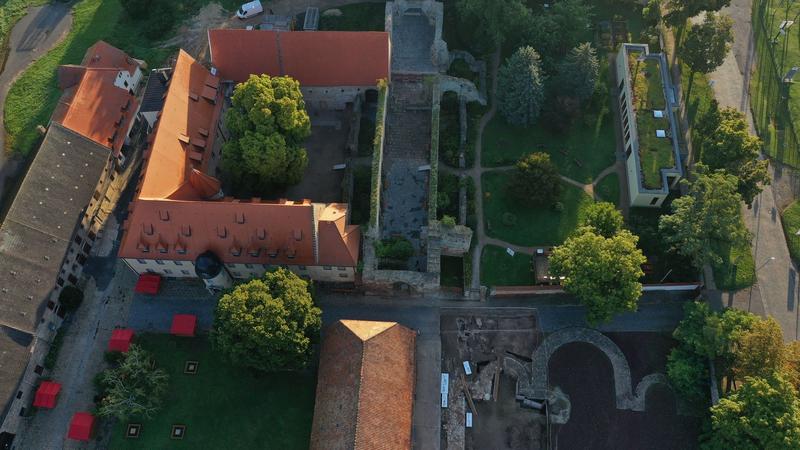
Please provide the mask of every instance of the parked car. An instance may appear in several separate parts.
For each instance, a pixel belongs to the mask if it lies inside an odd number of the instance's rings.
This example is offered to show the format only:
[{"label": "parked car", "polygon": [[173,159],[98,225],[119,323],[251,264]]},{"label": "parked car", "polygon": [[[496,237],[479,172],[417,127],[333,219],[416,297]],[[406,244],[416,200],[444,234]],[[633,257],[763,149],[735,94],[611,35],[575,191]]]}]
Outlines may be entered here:
[{"label": "parked car", "polygon": [[260,0],[255,0],[247,3],[242,4],[236,14],[239,19],[247,19],[257,15],[263,12],[264,10]]}]

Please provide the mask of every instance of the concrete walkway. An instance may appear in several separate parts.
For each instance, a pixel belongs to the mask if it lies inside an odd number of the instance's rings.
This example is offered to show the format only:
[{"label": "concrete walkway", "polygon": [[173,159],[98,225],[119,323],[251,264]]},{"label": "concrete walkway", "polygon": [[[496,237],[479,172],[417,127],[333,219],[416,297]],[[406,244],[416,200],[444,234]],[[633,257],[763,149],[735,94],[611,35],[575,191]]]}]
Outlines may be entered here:
[{"label": "concrete walkway", "polygon": [[[797,270],[790,257],[783,232],[780,213],[776,206],[773,190],[771,186],[765,186],[763,192],[755,199],[752,209],[743,208],[743,215],[746,226],[753,233],[752,250],[756,265],[757,285],[753,288],[759,290],[757,297],[761,299],[764,314],[774,317],[782,326],[785,341],[797,340],[798,336],[798,283]],[[733,0],[730,6],[721,11],[734,19],[735,43],[721,66],[709,76],[716,98],[722,107],[732,107],[745,113],[751,126],[751,132],[755,133],[749,102],[749,76],[754,56],[754,49],[750,18],[751,10],[751,0]]]},{"label": "concrete walkway", "polygon": [[[70,28],[72,21],[69,4],[55,2],[43,6],[29,8],[29,12],[12,29],[9,39],[9,53],[0,77],[0,117],[3,117],[5,102],[8,92],[15,79],[34,61],[46,53],[63,39]],[[22,158],[11,155],[6,147],[5,130],[3,126],[0,130],[0,185],[0,199],[5,189],[9,187],[18,174],[19,170],[24,166]]]}]

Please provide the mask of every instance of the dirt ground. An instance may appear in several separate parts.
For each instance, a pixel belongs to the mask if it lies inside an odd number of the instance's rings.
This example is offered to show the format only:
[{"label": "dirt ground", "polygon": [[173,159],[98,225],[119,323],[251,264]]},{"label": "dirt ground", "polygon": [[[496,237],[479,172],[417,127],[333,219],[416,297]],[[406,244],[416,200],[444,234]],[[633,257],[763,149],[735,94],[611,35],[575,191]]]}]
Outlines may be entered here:
[{"label": "dirt ground", "polygon": [[[442,372],[447,372],[450,376],[448,409],[443,410],[444,429],[441,448],[488,449],[540,449],[543,417],[533,410],[521,408],[515,397],[516,380],[507,374],[500,375],[496,401],[492,396],[497,365],[507,355],[514,356],[524,362],[530,361],[530,356],[542,339],[535,311],[528,309],[488,313],[484,310],[467,311],[461,310],[457,313],[443,313],[440,319],[442,347]],[[462,375],[467,383],[475,405],[474,412],[465,399],[459,379]],[[466,411],[473,411],[473,428],[464,428],[464,415]],[[465,375],[463,361],[470,361],[472,375]]]},{"label": "dirt ground", "polygon": [[287,189],[285,197],[292,200],[310,199],[316,202],[338,202],[342,200],[342,186],[344,170],[332,170],[334,165],[345,163],[348,156],[346,144],[349,131],[350,117],[350,112],[340,112],[326,111],[323,117],[316,116],[310,111],[312,124],[311,135],[307,140],[305,146],[308,156],[309,163],[301,182]]},{"label": "dirt ground", "polygon": [[[609,360],[600,350],[588,344],[574,343],[564,345],[551,357],[549,365],[549,378],[552,384],[561,388],[571,399],[571,417],[567,424],[553,427],[552,440],[555,448],[572,449],[647,449],[651,450],[695,448],[700,424],[696,418],[677,415],[674,395],[668,387],[657,385],[649,390],[646,401],[647,409],[644,413],[615,409],[613,374]],[[629,362],[634,386],[644,374],[658,371],[663,372],[667,355],[673,344],[668,336],[654,333],[612,333],[607,335],[623,350]]]}]

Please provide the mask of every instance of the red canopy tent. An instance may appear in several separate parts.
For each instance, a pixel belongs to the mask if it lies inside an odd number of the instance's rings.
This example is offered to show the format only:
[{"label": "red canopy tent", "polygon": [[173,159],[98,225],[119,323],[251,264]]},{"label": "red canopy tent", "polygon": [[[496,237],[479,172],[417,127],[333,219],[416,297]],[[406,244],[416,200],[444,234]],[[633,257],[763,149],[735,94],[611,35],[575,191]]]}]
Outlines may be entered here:
[{"label": "red canopy tent", "polygon": [[134,289],[135,293],[140,293],[154,295],[158,293],[160,287],[161,279],[160,275],[151,273],[146,273],[141,275],[140,275]]},{"label": "red canopy tent", "polygon": [[173,317],[170,333],[174,335],[181,336],[193,337],[195,334],[197,319],[196,315],[184,314],[175,314]]},{"label": "red canopy tent", "polygon": [[95,421],[95,417],[91,414],[87,412],[78,412],[73,415],[70,425],[67,437],[74,440],[87,441],[91,439],[94,429]]},{"label": "red canopy tent", "polygon": [[111,338],[108,345],[108,350],[111,351],[123,352],[123,353],[128,351],[132,341],[134,334],[133,330],[129,329],[114,329]]},{"label": "red canopy tent", "polygon": [[51,409],[56,407],[57,397],[61,389],[61,384],[49,381],[43,381],[40,385],[35,394],[33,405],[38,408],[46,408]]}]

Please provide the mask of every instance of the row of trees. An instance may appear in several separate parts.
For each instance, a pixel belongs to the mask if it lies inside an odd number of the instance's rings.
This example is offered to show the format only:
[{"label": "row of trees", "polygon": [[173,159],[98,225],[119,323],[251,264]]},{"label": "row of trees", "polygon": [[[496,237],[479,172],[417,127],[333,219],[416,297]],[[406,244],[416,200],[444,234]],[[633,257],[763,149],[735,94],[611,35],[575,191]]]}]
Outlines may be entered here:
[{"label": "row of trees", "polygon": [[687,408],[693,408],[705,413],[711,399],[709,380],[713,378],[722,399],[710,409],[710,425],[701,440],[702,447],[710,449],[769,449],[800,448],[800,401],[796,392],[800,384],[800,342],[784,343],[780,325],[772,318],[762,319],[747,312],[734,309],[714,313],[705,302],[692,302],[685,305],[685,317],[673,333],[679,345],[669,355],[667,369],[669,379]]},{"label": "row of trees", "polygon": [[542,61],[538,52],[532,46],[523,46],[516,50],[499,69],[497,99],[499,110],[506,122],[516,125],[525,126],[535,123],[545,106],[559,117],[554,117],[555,122],[560,122],[568,126],[583,104],[593,96],[599,73],[599,62],[594,48],[587,42],[573,48],[555,67],[548,76],[542,66]]}]

